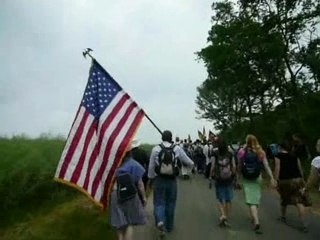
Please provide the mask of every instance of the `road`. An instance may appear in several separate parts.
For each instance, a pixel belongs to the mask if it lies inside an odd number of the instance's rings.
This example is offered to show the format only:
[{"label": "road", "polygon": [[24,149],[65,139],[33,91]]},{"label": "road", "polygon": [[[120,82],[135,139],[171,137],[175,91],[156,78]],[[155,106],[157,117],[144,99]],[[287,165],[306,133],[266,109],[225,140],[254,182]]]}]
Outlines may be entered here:
[{"label": "road", "polygon": [[[320,215],[313,213],[310,209],[307,218],[309,226],[309,232],[305,233],[279,222],[277,218],[279,215],[279,198],[273,191],[264,191],[263,193],[260,211],[260,216],[263,233],[262,235],[257,235],[253,232],[247,207],[244,203],[243,191],[236,191],[233,203],[233,209],[231,217],[231,228],[220,228],[218,225],[218,212],[216,208],[216,202],[214,189],[209,190],[207,180],[202,176],[193,176],[191,180],[178,180],[178,196],[175,221],[175,227],[174,231],[166,236],[166,240],[201,240],[214,239],[229,240],[233,239],[242,240],[271,240],[285,239],[296,240],[313,240],[320,239]],[[135,228],[134,239],[139,240],[150,240],[157,239],[157,233],[154,227],[154,222],[152,204],[152,197],[150,197],[146,208],[147,212],[148,222],[145,226]],[[288,222],[292,225],[298,225],[297,211],[294,207],[290,207],[288,213]]]}]

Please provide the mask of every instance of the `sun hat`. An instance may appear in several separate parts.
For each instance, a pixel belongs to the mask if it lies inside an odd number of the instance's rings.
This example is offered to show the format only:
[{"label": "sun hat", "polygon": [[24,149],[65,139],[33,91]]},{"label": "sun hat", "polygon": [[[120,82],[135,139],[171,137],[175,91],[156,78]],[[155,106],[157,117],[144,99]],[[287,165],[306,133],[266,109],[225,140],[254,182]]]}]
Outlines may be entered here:
[{"label": "sun hat", "polygon": [[141,144],[141,142],[137,139],[133,139],[130,144],[127,150],[127,151],[131,151],[131,150],[140,146]]}]

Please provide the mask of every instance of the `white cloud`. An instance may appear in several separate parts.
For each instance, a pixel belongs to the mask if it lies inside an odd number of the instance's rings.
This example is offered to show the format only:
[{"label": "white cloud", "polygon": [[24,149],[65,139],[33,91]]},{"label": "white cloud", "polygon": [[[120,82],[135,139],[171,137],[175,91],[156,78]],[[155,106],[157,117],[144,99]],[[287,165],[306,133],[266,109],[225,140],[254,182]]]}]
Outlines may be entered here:
[{"label": "white cloud", "polygon": [[[212,124],[204,121],[196,120],[195,108],[196,88],[207,76],[202,63],[197,63],[195,53],[206,44],[207,33],[210,27],[211,3],[206,0],[163,0],[159,1],[139,0],[99,1],[77,0],[22,0],[3,0],[0,14],[0,54],[1,86],[5,86],[0,96],[0,109],[2,116],[0,134],[25,133],[35,136],[48,131],[54,134],[67,134],[80,101],[87,79],[90,63],[81,57],[82,48],[90,47],[95,50],[94,54],[99,61],[122,86],[145,110],[161,129],[169,129],[184,138],[189,134],[194,137],[204,124],[207,128]],[[138,137],[147,142],[156,142],[161,138],[145,119],[138,132]]]}]

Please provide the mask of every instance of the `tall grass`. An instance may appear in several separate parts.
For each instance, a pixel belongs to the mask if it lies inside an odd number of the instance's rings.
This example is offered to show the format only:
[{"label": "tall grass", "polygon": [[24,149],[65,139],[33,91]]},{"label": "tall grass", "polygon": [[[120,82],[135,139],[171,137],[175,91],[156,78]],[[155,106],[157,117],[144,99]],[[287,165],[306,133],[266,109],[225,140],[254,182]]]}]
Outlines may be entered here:
[{"label": "tall grass", "polygon": [[[23,137],[17,137],[10,139],[0,138],[0,239],[89,239],[89,236],[94,236],[106,239],[113,239],[113,234],[107,222],[107,215],[103,213],[86,198],[82,194],[70,187],[54,182],[53,177],[62,151],[65,143],[63,139],[50,139],[46,138],[30,139]],[[50,231],[50,238],[46,235]],[[28,231],[23,230],[27,226]]]}]

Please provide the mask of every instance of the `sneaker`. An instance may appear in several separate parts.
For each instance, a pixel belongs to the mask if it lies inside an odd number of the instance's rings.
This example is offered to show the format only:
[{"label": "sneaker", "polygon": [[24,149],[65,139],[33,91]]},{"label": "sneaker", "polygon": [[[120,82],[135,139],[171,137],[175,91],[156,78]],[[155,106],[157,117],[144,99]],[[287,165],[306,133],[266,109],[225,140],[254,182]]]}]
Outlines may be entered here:
[{"label": "sneaker", "polygon": [[228,228],[232,227],[231,226],[227,219],[222,220],[224,221],[224,226]]},{"label": "sneaker", "polygon": [[259,224],[256,224],[254,230],[256,234],[262,234],[262,232],[261,228]]},{"label": "sneaker", "polygon": [[161,238],[165,236],[165,231],[163,222],[159,222],[157,226],[159,233],[159,234]]},{"label": "sneaker", "polygon": [[219,225],[220,227],[224,227],[227,225],[225,225],[227,221],[225,217],[220,217],[219,221]]}]

